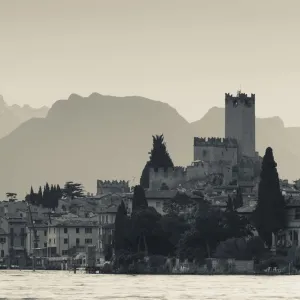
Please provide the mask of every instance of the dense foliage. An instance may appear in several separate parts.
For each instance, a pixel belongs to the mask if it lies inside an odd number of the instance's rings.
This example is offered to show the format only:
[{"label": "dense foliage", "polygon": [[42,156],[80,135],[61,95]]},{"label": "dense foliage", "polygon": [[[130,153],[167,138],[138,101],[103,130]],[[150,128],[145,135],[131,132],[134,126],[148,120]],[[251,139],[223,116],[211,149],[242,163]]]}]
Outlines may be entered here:
[{"label": "dense foliage", "polygon": [[163,135],[156,135],[151,137],[153,137],[153,146],[151,152],[149,153],[150,155],[149,160],[146,164],[142,172],[142,174],[140,180],[140,185],[144,188],[149,188],[149,169],[152,168],[166,168],[164,169],[174,166],[173,162],[167,150]]},{"label": "dense foliage", "polygon": [[75,198],[79,198],[84,196],[84,190],[82,184],[78,183],[75,183],[71,181],[67,181],[69,182],[66,182],[63,189],[63,194],[62,192],[63,197],[68,198],[74,199]]},{"label": "dense foliage", "polygon": [[135,203],[141,203],[142,205],[135,205],[131,216],[127,216],[125,207],[123,202],[119,207],[115,223],[115,244],[116,255],[124,262],[124,254],[137,255],[147,255],[178,256],[183,259],[195,260],[201,260],[211,256],[215,251],[220,242],[232,238],[242,238],[252,236],[253,228],[246,218],[239,216],[235,210],[231,210],[223,211],[214,207],[202,198],[194,195],[192,196],[182,192],[178,192],[173,198],[165,202],[163,208],[165,215],[160,215],[153,207],[149,207],[145,204],[146,198],[140,187],[135,187]]},{"label": "dense foliage", "polygon": [[41,185],[37,193],[36,194],[31,186],[31,188],[30,192],[24,199],[33,205],[40,205],[43,207],[51,209],[55,209],[58,205],[58,201],[62,196],[62,192],[59,185],[51,185],[50,187],[48,183],[46,183],[43,189],[43,191]]},{"label": "dense foliage", "polygon": [[285,201],[280,189],[279,179],[277,169],[277,165],[274,159],[272,148],[268,147],[265,153],[262,164],[258,194],[258,200],[256,208],[254,214],[254,221],[258,232],[261,237],[270,248],[272,244],[272,234],[276,235],[279,231],[285,227]]}]

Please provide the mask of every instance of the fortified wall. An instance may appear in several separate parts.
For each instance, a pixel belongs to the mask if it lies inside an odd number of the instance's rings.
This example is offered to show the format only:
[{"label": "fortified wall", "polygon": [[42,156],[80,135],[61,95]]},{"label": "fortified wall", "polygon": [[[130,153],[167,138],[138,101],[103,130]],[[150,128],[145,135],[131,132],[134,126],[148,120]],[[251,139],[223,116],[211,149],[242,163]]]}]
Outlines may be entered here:
[{"label": "fortified wall", "polygon": [[238,143],[236,139],[232,138],[218,138],[214,137],[208,138],[204,138],[194,137],[194,161],[199,160],[209,162],[213,162],[222,161],[231,162],[232,165],[236,165],[238,161]]},{"label": "fortified wall", "polygon": [[112,180],[114,181],[107,180],[103,181],[101,180],[97,180],[97,195],[99,195],[111,193],[126,193],[130,192],[129,182],[124,180],[116,181],[118,180]]},{"label": "fortified wall", "polygon": [[186,181],[186,172],[185,168],[181,167],[175,167],[173,168],[150,168],[149,171],[149,190],[156,190],[160,189],[161,185],[164,183],[170,188],[168,189],[173,189],[177,187],[180,184]]},{"label": "fortified wall", "polygon": [[181,167],[168,168],[168,169],[161,168],[155,169],[150,167],[149,174],[149,190],[159,190],[163,183],[167,185],[169,189],[176,189],[179,185],[187,182],[196,180],[203,181],[207,181],[211,174],[221,174],[223,178],[223,184],[228,184],[232,179],[232,168],[231,164],[225,161],[210,162],[200,161],[195,161],[190,165],[185,168]]}]

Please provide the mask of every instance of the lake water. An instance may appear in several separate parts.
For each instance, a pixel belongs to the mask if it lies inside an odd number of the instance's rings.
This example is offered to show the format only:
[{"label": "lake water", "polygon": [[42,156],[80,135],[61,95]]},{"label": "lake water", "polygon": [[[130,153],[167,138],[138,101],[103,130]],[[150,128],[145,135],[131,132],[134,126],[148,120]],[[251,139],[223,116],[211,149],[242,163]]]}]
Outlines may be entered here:
[{"label": "lake water", "polygon": [[0,270],[0,299],[57,299],[61,300],[68,299],[72,300],[97,299],[118,299],[135,300],[133,299],[164,300],[194,299],[201,300],[207,299],[216,300],[221,299],[240,300],[253,299],[257,300],[266,299],[270,300],[281,299],[300,299],[300,276],[192,276],[188,275],[180,276],[141,276],[84,274],[80,273],[75,274],[67,271],[33,271]]}]

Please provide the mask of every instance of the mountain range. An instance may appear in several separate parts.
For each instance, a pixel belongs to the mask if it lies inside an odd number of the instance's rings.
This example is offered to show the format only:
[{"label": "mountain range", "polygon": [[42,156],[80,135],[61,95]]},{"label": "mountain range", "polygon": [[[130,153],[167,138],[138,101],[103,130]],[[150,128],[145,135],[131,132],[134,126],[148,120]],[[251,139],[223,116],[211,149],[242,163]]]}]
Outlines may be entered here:
[{"label": "mountain range", "polygon": [[20,106],[15,104],[10,106],[4,101],[3,96],[0,95],[0,138],[1,138],[9,134],[21,124],[26,121],[34,117],[39,117],[41,118],[46,116],[48,111],[48,107],[44,106],[36,109],[31,107],[28,105]]},{"label": "mountain range", "polygon": [[[137,184],[152,145],[152,135],[159,134],[164,134],[167,147],[175,165],[186,165],[191,163],[193,159],[193,136],[203,137],[224,136],[225,113],[224,108],[213,107],[198,121],[189,123],[172,107],[165,103],[135,96],[125,97],[119,97],[107,96],[94,93],[87,97],[82,97],[73,93],[67,100],[60,100],[54,103],[45,116],[39,115],[32,116],[7,135],[0,140],[0,196],[8,192],[17,192],[21,199],[30,189],[31,185],[35,188],[46,183],[63,185],[67,181],[81,182],[85,187],[86,191],[96,193],[96,179],[109,180],[130,180],[130,184]],[[256,145],[260,155],[264,155],[265,147],[272,146],[281,178],[295,179],[299,178],[300,157],[298,135],[300,138],[300,128],[293,128],[285,127],[283,121],[278,117],[256,119]]]}]

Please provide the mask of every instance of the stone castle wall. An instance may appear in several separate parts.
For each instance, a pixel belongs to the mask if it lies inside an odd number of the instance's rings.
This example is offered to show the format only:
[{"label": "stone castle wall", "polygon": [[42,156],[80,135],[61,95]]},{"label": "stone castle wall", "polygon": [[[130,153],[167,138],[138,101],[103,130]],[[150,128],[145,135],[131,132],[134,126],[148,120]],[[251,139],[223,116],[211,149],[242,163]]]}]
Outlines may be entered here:
[{"label": "stone castle wall", "polygon": [[130,192],[129,183],[128,181],[120,180],[122,181],[112,180],[114,181],[107,180],[103,181],[101,180],[97,180],[97,195],[112,193],[123,193]]},{"label": "stone castle wall", "polygon": [[207,138],[209,139],[194,137],[194,161],[200,160],[208,162],[213,162],[224,161],[231,162],[232,165],[236,165],[238,160],[238,145],[236,139]]},{"label": "stone castle wall", "polygon": [[155,169],[151,168],[149,172],[149,190],[159,190],[163,183],[167,185],[169,189],[176,189],[179,185],[189,181],[197,180],[202,181],[206,181],[209,176],[213,174],[223,174],[223,184],[228,184],[232,179],[232,167],[230,163],[224,161],[212,162],[199,161],[195,161],[192,165],[185,167],[187,168],[179,167],[165,169],[161,168]]}]

